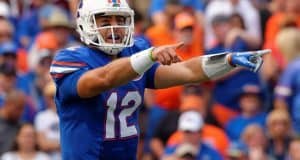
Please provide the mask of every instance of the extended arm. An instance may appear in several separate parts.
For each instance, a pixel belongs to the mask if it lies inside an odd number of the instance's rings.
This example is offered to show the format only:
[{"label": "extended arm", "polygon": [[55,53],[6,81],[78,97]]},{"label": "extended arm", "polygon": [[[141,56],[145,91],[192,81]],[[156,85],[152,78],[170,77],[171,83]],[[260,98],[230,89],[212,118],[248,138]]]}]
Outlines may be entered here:
[{"label": "extended arm", "polygon": [[[146,71],[157,61],[158,61],[165,65],[169,65],[172,63],[178,62],[179,60],[174,50],[183,44],[177,44],[175,45],[171,45],[163,46],[155,48],[155,52],[152,47],[148,49],[135,54],[128,58],[123,58],[115,60],[105,66],[94,69],[83,74],[78,81],[77,86],[77,91],[79,96],[83,98],[87,98],[95,96],[102,92],[127,83],[135,78],[139,75],[141,75]],[[173,53],[173,57],[168,57],[171,51]],[[151,58],[152,52],[155,57]]]},{"label": "extended arm", "polygon": [[133,69],[130,64],[130,58],[122,58],[117,60],[116,60],[103,67],[97,68],[93,70],[89,71],[82,75],[78,81],[77,86],[78,95],[83,98],[87,98],[95,96],[102,92],[123,84],[125,84],[139,75],[133,70]]},{"label": "extended arm", "polygon": [[210,79],[216,79],[224,75],[232,70],[237,66],[245,67],[252,71],[257,72],[262,64],[262,55],[271,52],[268,50],[263,50],[261,51],[246,52],[228,53],[222,53],[199,57],[194,58],[187,61],[175,64],[168,66],[160,66],[157,70],[155,77],[155,84],[157,88],[164,88],[176,85],[181,85],[181,84],[201,82]]},{"label": "extended arm", "polygon": [[[199,82],[204,80],[211,79],[221,76],[234,68],[232,65],[240,65],[248,68],[252,70],[257,71],[262,62],[261,57],[262,53],[249,52],[245,52],[233,54],[221,54],[194,58],[185,62],[176,63],[180,61],[180,59],[176,54],[175,50],[184,44],[179,43],[178,44],[172,45],[161,46],[154,49],[152,48],[142,51],[128,58],[124,58],[118,59],[102,67],[94,69],[83,74],[78,81],[77,88],[78,95],[83,98],[87,98],[95,96],[102,92],[127,83],[139,75],[141,75],[146,71],[157,61],[164,65],[159,67],[155,74],[155,84],[157,88],[163,88],[188,83]],[[257,62],[250,62],[250,58],[254,58]]]},{"label": "extended arm", "polygon": [[155,87],[158,88],[165,88],[177,85],[181,85],[182,84],[199,82],[208,80],[209,78],[205,75],[203,70],[201,66],[201,61],[199,57],[198,57],[182,62],[173,64],[169,66],[160,66],[157,70],[155,76]]}]

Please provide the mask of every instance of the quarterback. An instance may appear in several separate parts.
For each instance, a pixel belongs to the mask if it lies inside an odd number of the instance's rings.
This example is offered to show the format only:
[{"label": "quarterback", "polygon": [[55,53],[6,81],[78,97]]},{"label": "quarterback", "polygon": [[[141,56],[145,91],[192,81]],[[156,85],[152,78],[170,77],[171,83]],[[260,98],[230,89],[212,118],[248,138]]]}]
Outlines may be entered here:
[{"label": "quarterback", "polygon": [[57,88],[55,99],[58,114],[60,119],[61,147],[62,156],[64,160],[135,160],[139,135],[138,118],[139,107],[142,103],[145,88],[162,88],[189,83],[196,83],[220,77],[238,67],[244,67],[256,72],[262,64],[261,56],[270,51],[262,51],[235,53],[223,53],[195,58],[182,62],[176,54],[176,49],[180,47],[181,43],[156,47],[149,46],[141,39],[133,39],[134,23],[133,19],[134,13],[125,0],[82,0],[77,11],[77,30],[81,37],[84,46],[69,48],[60,51],[54,59],[50,69],[51,74],[56,84]]}]

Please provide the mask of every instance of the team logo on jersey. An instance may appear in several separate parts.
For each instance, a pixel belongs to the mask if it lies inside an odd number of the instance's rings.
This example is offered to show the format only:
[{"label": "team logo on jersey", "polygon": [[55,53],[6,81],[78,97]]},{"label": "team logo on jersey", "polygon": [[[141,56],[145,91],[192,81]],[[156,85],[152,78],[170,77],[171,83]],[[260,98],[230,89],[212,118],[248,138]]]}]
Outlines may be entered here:
[{"label": "team logo on jersey", "polygon": [[115,7],[120,7],[120,2],[121,4],[120,0],[108,0],[110,4],[111,2],[112,4],[112,6]]}]

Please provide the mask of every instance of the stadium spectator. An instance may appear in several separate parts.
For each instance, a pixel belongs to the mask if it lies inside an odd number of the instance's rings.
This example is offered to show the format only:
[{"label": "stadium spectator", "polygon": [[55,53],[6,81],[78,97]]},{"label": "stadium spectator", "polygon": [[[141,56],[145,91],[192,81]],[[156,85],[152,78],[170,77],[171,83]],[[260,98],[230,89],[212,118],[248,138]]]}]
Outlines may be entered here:
[{"label": "stadium spectator", "polygon": [[292,135],[292,126],[290,117],[288,112],[282,109],[277,109],[272,111],[268,114],[266,124],[267,124],[268,146],[267,151],[268,155],[275,158],[276,159],[280,160],[284,160],[284,158],[286,158],[288,151],[288,146],[290,142]]},{"label": "stadium spectator", "polygon": [[[182,97],[182,102],[180,106],[180,113],[188,111],[194,111],[199,112],[205,121],[204,125],[202,129],[201,136],[204,143],[215,149],[220,153],[224,155],[227,148],[229,144],[229,140],[224,130],[216,126],[212,123],[213,121],[210,116],[209,108],[209,104],[210,98],[209,100],[210,93],[204,89],[199,90],[199,88],[195,88],[195,86],[188,87],[187,86],[185,90]],[[183,139],[183,133],[179,131],[173,130],[171,135],[168,135],[169,138],[161,136],[165,134],[164,131],[163,126],[170,124],[172,119],[169,119],[169,123],[167,120],[167,117],[165,117],[165,120],[161,122],[160,127],[161,128],[157,128],[157,133],[161,132],[163,133],[160,137],[158,133],[156,138],[160,138],[164,142],[166,146],[171,146],[176,145],[181,143]],[[176,122],[177,122],[180,116],[178,111]],[[177,115],[174,112],[173,115]],[[174,119],[173,117],[173,121],[175,121]],[[155,146],[152,147],[155,148]]]},{"label": "stadium spectator", "polygon": [[0,65],[0,85],[1,91],[0,89],[1,96],[0,101],[0,105],[1,107],[5,99],[5,96],[7,93],[9,91],[16,88],[15,86],[16,76],[16,70],[13,68],[6,65]]},{"label": "stadium spectator", "polygon": [[255,123],[247,126],[244,130],[241,136],[241,139],[242,143],[246,144],[248,149],[248,154],[249,160],[271,160],[274,158],[270,156],[269,156],[266,151],[268,146],[267,139],[263,127],[259,124],[255,124]]},{"label": "stadium spectator", "polygon": [[[219,153],[222,155],[225,155],[227,147],[229,146],[229,143],[230,141],[224,130],[220,128],[213,125],[207,124],[205,124],[202,132],[200,135],[201,138],[202,136],[203,143],[209,146],[214,149]],[[170,137],[167,142],[167,146],[172,146],[178,144],[180,144],[183,140],[183,133],[178,131],[173,134]]]},{"label": "stadium spectator", "polygon": [[299,29],[293,28],[287,28],[280,31],[277,37],[277,41],[278,47],[287,61],[288,65],[283,72],[279,80],[275,89],[275,107],[283,109],[289,111],[292,119],[293,127],[298,134],[300,134],[300,95],[299,89],[300,83],[298,80],[300,77],[299,72],[300,74],[300,33]]},{"label": "stadium spectator", "polygon": [[234,14],[229,16],[223,15],[219,14],[221,15],[217,15],[212,19],[211,23],[213,32],[215,35],[215,40],[214,44],[211,48],[207,50],[207,53],[210,54],[218,52],[231,51],[243,51],[248,50],[250,49],[249,44],[247,41],[247,37],[245,34],[245,26],[244,22],[242,18],[239,14]]},{"label": "stadium spectator", "polygon": [[231,143],[227,150],[226,151],[226,155],[224,159],[227,160],[249,160],[248,157],[248,150],[247,146],[243,143],[239,142],[231,142]]},{"label": "stadium spectator", "polygon": [[15,30],[11,22],[4,18],[0,18],[0,26],[1,24],[0,33],[0,44],[4,43],[5,42],[9,42],[14,40]]},{"label": "stadium spectator", "polygon": [[[171,110],[175,110],[179,107],[180,103],[180,94],[182,91],[182,86],[171,87],[171,88],[155,90],[156,91],[148,90],[146,91],[145,104],[149,104],[148,108],[150,108],[148,115],[146,137],[146,141],[145,148],[146,152],[149,152],[149,142],[152,137],[154,133],[154,130],[148,128],[156,128],[158,124],[161,119],[167,112]],[[170,44],[176,42],[175,38],[173,34],[174,33],[174,29],[173,25],[174,21],[173,17],[183,9],[180,6],[179,8],[175,7],[171,12],[166,12],[165,15],[167,19],[162,23],[155,23],[147,29],[145,35],[150,40],[151,45],[156,46]],[[174,7],[173,2],[166,3],[168,9]]]},{"label": "stadium spectator", "polygon": [[47,50],[43,50],[43,51],[39,53],[41,55],[38,55],[38,63],[34,70],[28,73],[27,77],[28,76],[31,82],[30,85],[31,91],[30,96],[32,97],[34,105],[36,106],[37,111],[41,111],[46,109],[46,106],[44,98],[43,92],[45,85],[46,84],[51,81],[51,77],[48,73],[50,68],[51,62],[53,59],[53,53],[51,53]]},{"label": "stadium spectator", "polygon": [[[18,48],[17,44],[12,41],[5,41],[7,42],[0,43],[0,56],[2,60],[0,60],[0,64],[7,65],[16,69],[18,73],[19,78],[23,78],[27,70],[27,66],[26,59],[24,59],[24,54],[23,50]],[[28,93],[29,88],[23,88],[26,93]],[[23,87],[25,87],[24,85]],[[25,83],[24,84],[25,86]]]},{"label": "stadium spectator", "polygon": [[56,106],[54,101],[53,98],[56,91],[55,84],[52,82],[48,82],[45,86],[43,93],[46,103],[47,107],[48,108],[44,111],[39,112],[36,116],[35,122],[35,126],[37,133],[37,143],[41,150],[47,153],[48,153],[52,160],[60,160],[61,158],[60,152],[59,131],[59,121],[58,116],[56,112]]},{"label": "stadium spectator", "polygon": [[276,40],[276,35],[277,35],[281,28],[287,25],[295,25],[298,27],[300,27],[300,2],[297,0],[286,0],[282,6],[283,8],[284,6],[283,12],[278,12],[273,14],[270,18],[267,23],[266,30],[265,35],[266,33],[266,38],[265,45],[268,45],[265,47],[271,47],[267,44],[274,42],[275,38]]},{"label": "stadium spectator", "polygon": [[[170,41],[175,41],[179,42],[182,41],[186,45],[179,49],[177,54],[184,60],[190,59],[190,58],[201,55],[203,52],[202,44],[203,34],[201,33],[201,29],[197,23],[195,17],[189,13],[184,11],[176,14],[174,21],[175,29],[171,31],[174,32],[175,36],[170,37]],[[177,109],[180,103],[180,92],[182,91],[182,87],[173,87],[171,88],[158,90],[154,91],[154,105],[151,107],[149,123],[149,128],[156,128],[157,123],[156,122],[164,115],[166,111]],[[151,134],[149,130],[147,134],[148,139],[151,138]],[[168,35],[168,33],[158,33],[161,34],[166,34],[158,37],[164,37]],[[150,41],[153,41],[152,36],[150,36]],[[153,45],[158,45],[155,40]],[[159,36],[154,36],[157,37]]]},{"label": "stadium spectator", "polygon": [[211,22],[212,30],[216,38],[214,43],[212,47],[207,51],[208,54],[213,53],[220,52],[220,51],[222,52],[226,50],[225,46],[226,38],[228,34],[230,31],[231,27],[229,21],[229,16],[223,15],[216,15],[212,20]]},{"label": "stadium spectator", "polygon": [[25,95],[21,92],[17,90],[12,90],[6,93],[4,102],[0,109],[0,155],[5,152],[9,150],[12,146],[16,135],[21,125],[20,122],[21,118],[25,105]]},{"label": "stadium spectator", "polygon": [[300,138],[298,137],[296,137],[292,139],[289,145],[288,160],[299,160],[300,158]]},{"label": "stadium spectator", "polygon": [[242,16],[245,22],[245,27],[247,31],[245,35],[247,42],[248,43],[250,48],[255,49],[259,47],[261,43],[261,33],[259,15],[257,9],[251,4],[250,0],[230,0],[226,1],[212,0],[207,6],[205,11],[205,15],[206,27],[205,25],[206,33],[206,41],[205,39],[206,44],[206,48],[209,49],[215,44],[215,34],[213,33],[211,24],[215,16],[220,15],[229,16],[233,14],[233,13],[237,13],[241,15]]},{"label": "stadium spectator", "polygon": [[[174,152],[175,157],[173,157],[177,160],[196,160],[198,153],[199,155],[198,151],[199,152],[197,147],[193,146],[192,144],[186,143],[184,144],[180,144],[176,149],[175,154]],[[169,159],[171,160],[171,158]]]},{"label": "stadium spectator", "polygon": [[239,105],[241,109],[241,114],[236,117],[232,119],[227,123],[226,128],[227,135],[229,136],[231,140],[235,141],[239,140],[242,133],[247,126],[254,123],[261,125],[264,128],[265,124],[266,113],[263,112],[262,99],[261,100],[262,95],[260,87],[256,85],[247,84],[243,86],[242,86],[240,95],[239,100]]},{"label": "stadium spectator", "polygon": [[[215,85],[213,89],[213,98],[215,102],[212,108],[212,112],[217,120],[223,127],[227,124],[229,120],[237,116],[240,111],[240,107],[238,103],[238,99],[239,93],[243,85],[247,84],[251,84],[260,85],[259,75],[255,73],[250,72],[246,70],[237,70],[229,75],[218,80]],[[234,51],[244,51],[248,49],[246,42],[242,38],[237,38],[231,46],[225,46],[228,34],[230,33],[230,31],[235,24],[231,26],[228,16],[218,15],[213,18],[212,22],[212,26],[217,39],[216,45],[205,53],[210,54],[219,52]],[[226,91],[226,96],[224,96],[224,91]],[[242,25],[242,22],[237,24]]]},{"label": "stadium spectator", "polygon": [[281,13],[285,11],[285,7],[286,3],[285,2],[287,1],[283,0],[274,0],[269,3],[269,7],[270,11],[274,14],[279,13]]},{"label": "stadium spectator", "polygon": [[233,13],[233,14],[229,16],[229,23],[231,27],[231,28],[227,36],[226,35],[225,46],[226,48],[230,48],[233,50],[237,50],[241,48],[242,48],[240,43],[236,42],[239,41],[244,41],[243,48],[246,50],[254,49],[251,47],[251,43],[256,43],[251,41],[255,41],[257,40],[252,38],[254,37],[249,36],[247,32],[244,20],[242,16],[238,13]]},{"label": "stadium spectator", "polygon": [[204,7],[202,3],[202,1],[184,0],[152,0],[150,6],[149,11],[150,9],[150,15],[152,20],[154,24],[165,24],[165,22],[168,18],[167,14],[171,12],[175,13],[185,8],[191,10],[193,10],[195,13],[199,24],[203,25],[204,22],[203,17],[203,13]]},{"label": "stadium spectator", "polygon": [[4,44],[5,43],[13,43],[17,50],[17,67],[19,72],[25,73],[27,70],[27,62],[26,57],[27,53],[25,50],[21,49],[17,46],[17,33],[15,32],[19,31],[15,29],[13,25],[8,19],[0,17],[0,27],[1,25],[0,32],[0,45]]},{"label": "stadium spectator", "polygon": [[44,6],[45,7],[47,4],[47,0],[32,0],[31,3],[31,8],[25,11],[27,12],[25,13],[21,16],[20,21],[17,28],[18,28],[18,35],[20,42],[22,46],[23,47],[27,49],[31,44],[36,35],[41,31],[40,24],[40,13]]},{"label": "stadium spectator", "polygon": [[36,133],[32,124],[23,124],[20,128],[15,139],[15,141],[11,151],[5,153],[1,156],[1,160],[29,160],[27,159],[34,160],[51,160],[45,153],[41,152],[39,152],[37,148],[36,137]]},{"label": "stadium spectator", "polygon": [[199,112],[192,111],[188,111],[181,114],[178,123],[178,130],[182,131],[183,133],[183,138],[181,143],[173,146],[170,146],[165,149],[165,153],[162,159],[170,159],[170,157],[175,156],[176,156],[176,151],[181,144],[186,144],[186,143],[190,144],[196,148],[198,149],[198,153],[196,157],[197,160],[208,158],[212,160],[220,160],[223,158],[222,157],[218,152],[202,142],[201,136],[199,136],[199,132],[201,135],[203,125],[204,123],[202,117],[199,113]]},{"label": "stadium spectator", "polygon": [[32,46],[29,51],[27,56],[27,60],[30,71],[32,71],[36,70],[41,56],[43,54],[48,53],[54,56],[56,51],[59,49],[60,49],[57,38],[54,33],[50,32],[41,32],[36,38]]},{"label": "stadium spectator", "polygon": [[[269,84],[273,84],[270,88],[274,88],[274,80],[275,84],[278,79],[278,73],[281,73],[284,69],[288,63],[283,54],[278,47],[276,43],[277,36],[280,31],[281,30],[288,27],[295,27],[299,29],[300,27],[300,2],[297,0],[287,0],[285,1],[284,2],[284,11],[282,12],[277,12],[272,15],[268,20],[266,25],[265,38],[266,36],[265,41],[263,47],[272,49],[272,54],[269,55],[265,57],[265,65],[262,69],[262,78],[264,78],[268,83]],[[271,92],[273,92],[272,89]]]},{"label": "stadium spectator", "polygon": [[2,57],[4,61],[3,60],[3,64],[0,65],[0,75],[2,83],[0,83],[0,87],[2,88],[2,94],[4,94],[10,90],[13,89],[18,89],[22,91],[26,94],[27,97],[25,111],[23,114],[22,120],[26,121],[27,122],[32,122],[35,114],[36,112],[36,106],[32,103],[32,99],[30,96],[31,89],[30,86],[30,82],[26,75],[22,73],[17,70],[17,48],[15,44],[11,42],[7,42],[7,43],[0,44],[0,57]]},{"label": "stadium spectator", "polygon": [[203,28],[197,22],[196,17],[190,13],[185,11],[184,11],[177,13],[174,19],[174,31],[175,37],[174,37],[176,41],[185,43],[185,46],[184,46],[179,49],[177,54],[184,60],[190,59],[190,58],[202,55],[204,51],[203,45],[203,41],[204,37]]},{"label": "stadium spectator", "polygon": [[66,11],[63,10],[57,7],[53,7],[50,12],[46,21],[41,26],[42,31],[50,32],[54,34],[56,38],[58,45],[58,47],[59,49],[68,47],[73,46],[75,45],[73,41],[71,33],[72,33],[73,25],[73,21],[71,21],[69,16]]},{"label": "stadium spectator", "polygon": [[[160,25],[158,24],[152,28],[148,30],[148,35],[153,45],[158,45],[170,42],[184,42],[186,45],[179,49],[177,54],[183,59],[181,60],[187,60],[192,58],[203,54],[203,50],[202,45],[203,35],[202,30],[196,20],[196,17],[192,14],[186,11],[182,11],[175,14],[175,18],[173,24],[174,22],[174,29],[169,25],[169,32],[163,32],[159,31]],[[172,87],[172,88],[156,90],[152,92],[154,99],[154,104],[151,108],[149,116],[149,128],[155,128],[159,121],[164,115],[168,111],[172,110],[176,110],[180,104],[180,94],[182,90],[181,86],[176,87]],[[147,139],[151,138],[153,134],[153,130],[147,130]],[[165,41],[161,41],[160,37],[167,37]],[[166,28],[165,25],[161,25],[161,27]],[[158,31],[153,33],[156,29]]]},{"label": "stadium spectator", "polygon": [[177,130],[178,122],[179,117],[182,112],[195,109],[200,111],[201,109],[202,113],[200,114],[205,115],[207,103],[203,96],[203,90],[199,87],[201,86],[196,86],[190,85],[192,86],[184,86],[184,89],[181,94],[181,103],[179,109],[169,111],[162,117],[154,131],[154,134],[150,141],[151,149],[155,157],[161,157],[163,154],[168,138]]}]

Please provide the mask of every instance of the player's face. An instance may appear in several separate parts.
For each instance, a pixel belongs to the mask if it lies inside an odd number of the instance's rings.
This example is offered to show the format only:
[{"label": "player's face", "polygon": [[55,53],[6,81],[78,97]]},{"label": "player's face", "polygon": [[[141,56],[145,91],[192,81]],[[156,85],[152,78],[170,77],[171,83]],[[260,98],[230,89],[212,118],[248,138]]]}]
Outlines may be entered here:
[{"label": "player's face", "polygon": [[[127,29],[120,27],[126,25],[126,18],[123,16],[114,16],[116,15],[108,16],[103,16],[99,15],[98,17],[96,14],[96,23],[98,28],[102,27],[106,27],[108,28],[100,29],[98,30],[101,35],[106,43],[114,43],[115,40],[115,43],[122,43],[123,40],[125,36],[125,30]],[[115,28],[108,27],[110,26],[121,26],[119,27],[113,27]]]}]

